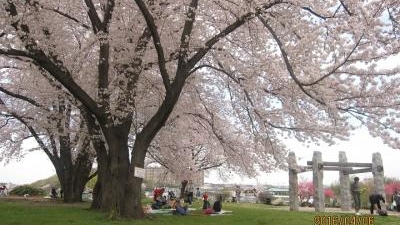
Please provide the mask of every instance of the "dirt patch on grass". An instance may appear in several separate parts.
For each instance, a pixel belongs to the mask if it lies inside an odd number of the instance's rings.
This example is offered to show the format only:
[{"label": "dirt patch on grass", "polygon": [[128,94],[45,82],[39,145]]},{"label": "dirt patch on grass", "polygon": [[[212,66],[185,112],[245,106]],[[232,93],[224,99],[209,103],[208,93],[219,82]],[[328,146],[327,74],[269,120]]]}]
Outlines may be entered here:
[{"label": "dirt patch on grass", "polygon": [[26,196],[28,197],[20,196],[5,196],[7,197],[2,197],[1,200],[8,201],[24,201],[41,202],[54,202],[58,200],[56,199],[46,198],[42,196]]},{"label": "dirt patch on grass", "polygon": [[26,196],[28,197],[20,196],[8,196],[4,197],[0,197],[0,201],[14,202],[23,203],[34,205],[37,206],[49,206],[53,205],[70,206],[84,207],[89,208],[90,204],[86,202],[74,203],[64,203],[62,199],[59,198],[55,199],[51,198],[47,198],[43,196]]}]

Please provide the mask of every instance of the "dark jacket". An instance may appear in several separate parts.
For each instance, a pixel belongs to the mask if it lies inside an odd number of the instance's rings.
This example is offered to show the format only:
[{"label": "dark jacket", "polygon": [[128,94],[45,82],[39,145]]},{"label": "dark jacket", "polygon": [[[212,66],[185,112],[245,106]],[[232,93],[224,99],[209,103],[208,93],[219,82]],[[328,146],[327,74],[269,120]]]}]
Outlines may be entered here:
[{"label": "dark jacket", "polygon": [[370,203],[373,204],[379,203],[381,201],[385,203],[385,201],[384,197],[380,194],[371,194],[369,197]]}]

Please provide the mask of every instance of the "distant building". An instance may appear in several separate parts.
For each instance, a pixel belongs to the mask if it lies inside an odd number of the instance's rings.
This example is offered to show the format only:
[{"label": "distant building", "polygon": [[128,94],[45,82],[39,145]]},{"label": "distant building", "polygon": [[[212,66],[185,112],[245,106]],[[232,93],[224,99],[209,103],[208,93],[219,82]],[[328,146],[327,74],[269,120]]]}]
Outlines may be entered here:
[{"label": "distant building", "polygon": [[[157,186],[167,186],[178,187],[180,186],[182,181],[176,178],[178,177],[173,173],[162,167],[151,167],[149,168],[145,168],[145,178],[144,178],[148,183],[152,183],[152,185]],[[204,184],[204,171],[199,171],[195,173],[191,179],[193,182],[195,187],[202,187]]]}]

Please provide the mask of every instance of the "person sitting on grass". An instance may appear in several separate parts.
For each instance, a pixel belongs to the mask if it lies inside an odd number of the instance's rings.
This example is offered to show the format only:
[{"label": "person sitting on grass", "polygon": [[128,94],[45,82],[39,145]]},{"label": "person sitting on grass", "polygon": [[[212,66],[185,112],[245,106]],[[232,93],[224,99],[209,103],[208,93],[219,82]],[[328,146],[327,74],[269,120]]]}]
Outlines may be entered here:
[{"label": "person sitting on grass", "polygon": [[151,206],[152,209],[161,209],[162,206],[166,205],[166,200],[163,196],[164,190],[166,189],[162,188],[155,188],[153,192],[153,200],[155,201]]},{"label": "person sitting on grass", "polygon": [[219,195],[221,196],[217,199],[218,200],[214,202],[213,206],[213,210],[216,214],[217,213],[221,212],[222,208],[222,202],[221,204],[222,199],[222,195]]},{"label": "person sitting on grass", "polygon": [[175,205],[175,209],[176,210],[172,211],[173,215],[187,215],[188,213],[188,207],[186,206],[182,206],[180,200],[181,199],[177,199]]},{"label": "person sitting on grass", "polygon": [[167,208],[171,209],[175,209],[176,204],[177,200],[176,198],[172,198],[172,199],[167,200],[168,207]]},{"label": "person sitting on grass", "polygon": [[205,209],[203,209],[203,213],[206,214],[217,214],[221,212],[222,210],[222,202],[221,204],[222,199],[222,195],[220,194],[218,198],[214,203],[212,208],[210,207],[209,207]]}]

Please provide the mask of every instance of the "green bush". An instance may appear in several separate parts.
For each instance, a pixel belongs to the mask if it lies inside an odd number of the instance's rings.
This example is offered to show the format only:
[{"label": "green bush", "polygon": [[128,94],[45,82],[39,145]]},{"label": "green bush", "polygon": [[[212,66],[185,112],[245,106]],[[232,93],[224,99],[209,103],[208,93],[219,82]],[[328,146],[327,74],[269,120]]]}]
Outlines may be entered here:
[{"label": "green bush", "polygon": [[10,193],[10,195],[17,195],[22,196],[26,194],[30,195],[31,196],[42,196],[46,194],[46,193],[44,190],[40,188],[36,188],[29,185],[21,185],[23,186],[18,186],[13,189]]},{"label": "green bush", "polygon": [[267,191],[263,191],[259,193],[258,196],[258,201],[265,204],[271,204],[273,197],[272,193],[271,193]]}]

